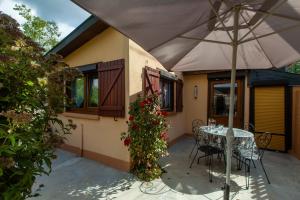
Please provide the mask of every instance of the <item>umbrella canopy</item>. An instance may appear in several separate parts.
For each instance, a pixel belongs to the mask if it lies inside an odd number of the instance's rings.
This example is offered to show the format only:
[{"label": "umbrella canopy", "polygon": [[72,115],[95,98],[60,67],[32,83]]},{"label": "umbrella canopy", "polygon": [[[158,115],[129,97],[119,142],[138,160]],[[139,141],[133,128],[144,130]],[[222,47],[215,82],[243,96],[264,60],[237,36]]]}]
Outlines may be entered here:
[{"label": "umbrella canopy", "polygon": [[124,34],[139,44],[161,62],[165,68],[175,71],[220,70],[231,69],[231,81],[228,131],[226,135],[227,146],[226,153],[227,157],[226,174],[226,181],[224,199],[229,199],[230,185],[231,160],[233,132],[234,97],[236,69],[252,69],[278,67],[289,64],[300,59],[300,42],[298,38],[300,34],[300,0],[150,0],[100,0],[72,0]]},{"label": "umbrella canopy", "polygon": [[221,69],[219,70],[231,69],[231,59],[232,49],[231,44],[233,37],[233,7],[237,5],[241,5],[241,9],[239,15],[239,25],[238,40],[239,46],[237,54],[237,69],[256,69],[278,67],[295,62],[300,56],[300,41],[298,38],[300,34],[300,0],[162,0],[116,0],[112,1],[108,0],[73,0],[85,9],[92,13],[133,40],[150,53],[168,69],[175,71],[187,71]]}]

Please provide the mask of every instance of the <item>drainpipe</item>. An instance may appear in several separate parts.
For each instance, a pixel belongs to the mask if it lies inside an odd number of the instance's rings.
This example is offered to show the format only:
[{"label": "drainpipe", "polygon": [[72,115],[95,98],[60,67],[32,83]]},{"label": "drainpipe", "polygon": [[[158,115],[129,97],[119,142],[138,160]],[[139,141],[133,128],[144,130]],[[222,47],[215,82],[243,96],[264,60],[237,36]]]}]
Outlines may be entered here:
[{"label": "drainpipe", "polygon": [[84,139],[83,128],[83,124],[81,124],[81,148],[80,157],[83,157],[84,149]]}]

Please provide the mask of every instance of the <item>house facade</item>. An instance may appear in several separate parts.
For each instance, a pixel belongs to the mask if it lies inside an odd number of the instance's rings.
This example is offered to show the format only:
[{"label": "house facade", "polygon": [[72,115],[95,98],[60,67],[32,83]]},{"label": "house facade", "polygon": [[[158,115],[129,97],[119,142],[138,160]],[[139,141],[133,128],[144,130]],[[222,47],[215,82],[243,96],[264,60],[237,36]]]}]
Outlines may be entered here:
[{"label": "house facade", "polygon": [[[130,103],[140,94],[152,92],[158,89],[161,93],[162,108],[168,111],[169,135],[169,141],[170,145],[183,136],[192,133],[191,124],[194,119],[201,119],[206,124],[209,118],[215,118],[219,124],[227,125],[230,72],[204,71],[200,72],[170,73],[152,56],[133,41],[95,17],[91,16],[49,52],[61,54],[68,65],[76,68],[82,72],[83,76],[70,83],[67,92],[74,101],[74,105],[59,116],[64,120],[72,119],[77,126],[71,135],[67,136],[67,140],[63,148],[91,159],[97,160],[110,166],[123,170],[130,170],[130,159],[129,152],[120,139],[120,133],[127,131],[128,108]],[[251,71],[239,71],[237,75],[236,90],[236,104],[234,122],[235,127],[244,127],[245,124],[254,123],[261,132],[268,131],[284,135],[284,137],[279,135],[272,145],[274,150],[286,151],[294,147],[300,156],[299,139],[299,113],[285,114],[294,108],[300,109],[300,107],[289,102],[290,97],[295,99],[300,98],[300,89],[296,87],[290,88],[290,83],[269,85],[263,85],[259,77],[255,77]],[[265,116],[259,109],[264,106],[265,101],[269,101],[270,110],[277,110]],[[268,99],[264,99],[265,93],[269,92]],[[292,135],[298,142],[291,142]],[[287,121],[293,117],[298,120]],[[288,128],[293,126],[293,130]]]},{"label": "house facade", "polygon": [[[75,107],[66,110],[60,117],[64,120],[72,119],[77,126],[71,135],[67,136],[67,140],[63,148],[92,159],[101,161],[105,164],[124,170],[128,170],[130,165],[129,152],[120,139],[120,133],[127,131],[127,123],[129,102],[133,101],[138,95],[143,93],[149,84],[146,80],[146,76],[156,82],[160,80],[164,81],[164,85],[170,93],[168,98],[170,99],[166,108],[169,113],[168,121],[170,125],[169,132],[169,142],[174,141],[185,133],[185,119],[183,111],[176,110],[176,84],[181,79],[181,74],[168,73],[159,62],[135,43],[117,31],[103,23],[98,21],[96,17],[91,17],[84,22],[60,43],[50,51],[61,54],[64,58],[64,61],[71,67],[75,67],[81,71],[84,76],[76,81],[70,88],[69,94],[75,98]],[[98,90],[97,94],[93,96],[94,89]],[[159,76],[153,76],[153,72],[157,73]]]}]

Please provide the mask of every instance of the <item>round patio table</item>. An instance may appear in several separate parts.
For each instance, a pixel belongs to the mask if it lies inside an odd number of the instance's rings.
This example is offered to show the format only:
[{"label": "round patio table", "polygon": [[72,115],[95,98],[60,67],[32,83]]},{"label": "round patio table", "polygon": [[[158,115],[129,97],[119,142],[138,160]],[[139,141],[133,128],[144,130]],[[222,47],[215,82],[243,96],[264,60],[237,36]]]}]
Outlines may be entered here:
[{"label": "round patio table", "polygon": [[[206,133],[212,135],[218,136],[222,136],[226,137],[226,135],[228,128],[226,127],[222,127],[224,128],[217,127],[213,128],[208,126],[201,126],[200,129],[201,130]],[[254,137],[253,133],[252,133],[248,131],[236,128],[233,128],[234,136],[234,138],[252,138]]]}]

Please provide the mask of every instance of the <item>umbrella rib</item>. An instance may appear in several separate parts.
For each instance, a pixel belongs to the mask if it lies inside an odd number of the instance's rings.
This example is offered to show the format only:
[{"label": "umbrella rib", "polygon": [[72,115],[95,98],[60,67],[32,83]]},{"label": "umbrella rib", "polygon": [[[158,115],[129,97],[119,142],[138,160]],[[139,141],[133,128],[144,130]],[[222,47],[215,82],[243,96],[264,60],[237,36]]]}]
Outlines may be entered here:
[{"label": "umbrella rib", "polygon": [[[251,30],[248,32],[238,41],[239,43],[251,33],[251,31],[254,31],[264,20],[270,16],[270,14],[266,14],[256,25],[253,26],[255,27],[250,27],[249,29]],[[278,8],[285,3],[286,3],[287,0],[283,0],[283,1],[273,8],[269,10],[271,10],[270,13]],[[242,9],[245,9],[245,7],[242,7]]]},{"label": "umbrella rib", "polygon": [[196,40],[202,42],[219,43],[218,44],[232,45],[232,43],[230,42],[226,42],[214,40],[203,39],[192,37],[180,36],[179,38],[189,39],[192,40]]},{"label": "umbrella rib", "polygon": [[289,16],[276,13],[272,13],[268,11],[258,10],[247,8],[245,7],[244,9],[249,11],[262,13],[265,14],[278,17],[281,18],[287,19],[295,21],[298,21],[299,23],[300,19],[300,18],[297,18]]},{"label": "umbrella rib", "polygon": [[[274,66],[274,65],[271,60],[266,53],[258,39],[256,39],[255,39],[262,50],[265,56],[268,60],[272,66],[273,68]],[[247,22],[247,21],[241,12],[240,15],[243,19],[246,24]],[[256,34],[252,31],[250,29],[249,27],[249,29],[254,36],[256,38]]]},{"label": "umbrella rib", "polygon": [[223,21],[224,20],[221,20],[219,15],[213,6],[212,1],[210,0],[208,0],[210,4],[211,9],[212,9],[215,14],[217,18],[221,23],[226,32],[228,36],[231,40],[233,43],[233,39],[231,35],[228,30],[227,30],[225,25]]},{"label": "umbrella rib", "polygon": [[[189,28],[178,34],[163,42],[147,50],[150,52],[155,49],[171,41],[172,40],[173,40],[182,35],[190,31],[207,23],[216,18],[216,16],[210,18],[209,19],[202,23]],[[230,9],[226,11],[219,15],[221,16],[225,15],[233,9]]]},{"label": "umbrella rib", "polygon": [[244,43],[258,39],[262,38],[275,34],[280,33],[296,28],[300,26],[300,23],[297,24],[286,28],[281,29],[277,31],[272,32],[264,35],[259,35],[261,36],[254,37],[244,40],[238,43],[240,44]]},{"label": "umbrella rib", "polygon": [[[223,30],[233,31],[234,29],[234,27],[232,26],[228,26],[228,28],[227,26],[225,30],[223,27],[215,29],[216,30],[225,31]],[[244,29],[249,28],[249,25],[239,25],[238,29],[239,28],[240,29]]]},{"label": "umbrella rib", "polygon": [[[176,62],[174,65],[174,66],[181,60],[186,56],[192,51],[202,42],[205,42],[203,40],[209,41],[211,40],[202,39],[204,40],[199,39],[201,40],[200,41],[197,39],[199,42],[192,48],[190,48],[192,49],[188,51],[181,57],[182,58],[177,61]],[[218,27],[215,27],[212,31],[212,32],[216,30],[215,29]],[[226,43],[227,46],[227,44],[232,45],[232,43]],[[220,42],[217,43],[220,43],[221,42],[222,44],[221,40]],[[189,38],[184,38],[187,39]],[[213,41],[212,39],[211,42]],[[182,35],[181,37],[183,37]]]}]

